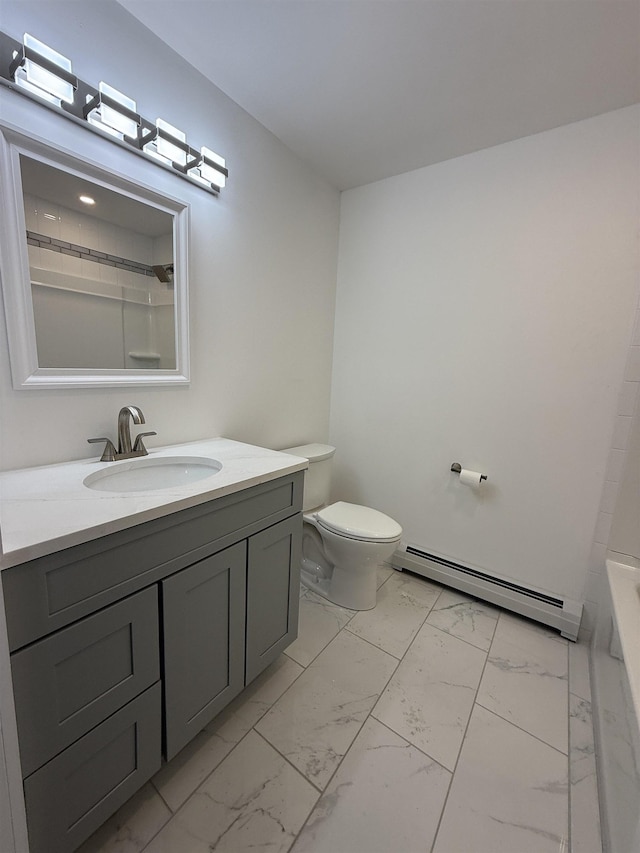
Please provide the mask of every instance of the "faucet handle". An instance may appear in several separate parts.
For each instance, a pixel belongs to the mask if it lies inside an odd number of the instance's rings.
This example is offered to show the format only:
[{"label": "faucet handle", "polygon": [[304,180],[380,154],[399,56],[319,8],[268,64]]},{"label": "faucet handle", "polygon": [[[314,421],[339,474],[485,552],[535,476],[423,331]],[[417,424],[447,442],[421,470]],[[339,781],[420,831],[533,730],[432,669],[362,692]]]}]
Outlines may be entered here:
[{"label": "faucet handle", "polygon": [[114,446],[110,439],[105,437],[100,437],[98,438],[93,438],[87,439],[88,443],[106,442],[106,443],[100,462],[111,462],[116,460],[116,451]]},{"label": "faucet handle", "polygon": [[136,436],[132,452],[141,455],[148,455],[148,452],[143,442],[143,437],[157,435],[157,431],[149,431],[147,432],[141,432]]}]

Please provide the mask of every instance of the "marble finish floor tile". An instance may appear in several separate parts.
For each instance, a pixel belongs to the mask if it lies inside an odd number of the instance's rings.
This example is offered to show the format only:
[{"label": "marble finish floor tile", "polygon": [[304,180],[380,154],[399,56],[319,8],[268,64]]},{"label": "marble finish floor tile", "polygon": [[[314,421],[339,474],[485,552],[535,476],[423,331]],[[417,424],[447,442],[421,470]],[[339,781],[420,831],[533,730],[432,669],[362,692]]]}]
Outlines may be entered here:
[{"label": "marble finish floor tile", "polygon": [[590,676],[589,665],[589,647],[583,642],[569,642],[569,691],[577,696],[590,702],[591,698]]},{"label": "marble finish floor tile", "polygon": [[304,668],[286,656],[282,655],[257,678],[220,714],[177,755],[153,777],[153,784],[172,811],[176,811],[295,680]]},{"label": "marble finish floor tile", "polygon": [[353,741],[367,716],[397,665],[396,659],[347,631],[342,631],[313,662],[256,726],[256,730],[320,789],[324,788]]},{"label": "marble finish floor tile", "polygon": [[172,813],[151,784],[147,783],[109,819],[78,849],[77,853],[140,853],[147,844],[170,819]]},{"label": "marble finish floor tile", "polygon": [[433,842],[451,778],[451,774],[376,720],[369,718],[363,727],[310,817],[293,848],[292,853],[336,853],[341,850],[356,853],[390,853],[394,851],[429,851]]},{"label": "marble finish floor tile", "polygon": [[255,732],[251,730],[153,840],[144,853],[227,853],[252,850],[286,853],[318,799],[318,792],[289,764]]},{"label": "marble finish floor tile", "polygon": [[475,706],[453,781],[434,848],[433,853],[533,853],[565,853],[568,849],[567,761],[564,755],[483,708]]},{"label": "marble finish floor tile", "polygon": [[493,638],[500,610],[459,592],[444,588],[427,619],[427,623],[463,640],[485,651],[489,650]]},{"label": "marble finish floor tile", "polygon": [[486,653],[425,623],[420,630],[372,713],[379,720],[450,770],[454,769],[486,658]]},{"label": "marble finish floor tile", "polygon": [[390,577],[396,573],[396,570],[387,563],[382,563],[384,564],[378,566],[376,571],[377,573],[377,588],[379,589],[386,580]]},{"label": "marble finish floor tile", "polygon": [[375,609],[357,612],[349,623],[348,630],[359,636],[398,658],[403,656],[440,594],[441,588],[427,581],[408,574],[398,572],[392,576],[378,589],[377,602]]},{"label": "marble finish floor tile", "polygon": [[[379,606],[365,614],[343,609],[305,590],[308,617],[293,657],[283,654],[79,849],[79,853],[278,853],[566,853],[571,834],[571,853],[600,853],[601,847],[586,646],[570,644],[548,629],[500,610],[496,629],[494,609],[445,588],[435,588],[439,597],[415,634],[416,613],[429,605],[428,583],[391,569],[380,574]],[[623,664],[602,683],[603,718],[614,759],[625,782],[616,789],[614,808],[618,817],[635,813],[633,752],[624,714]],[[383,648],[399,654],[411,643],[400,661]],[[559,729],[570,730],[563,744]]]},{"label": "marble finish floor tile", "polygon": [[570,698],[570,784],[571,824],[571,853],[591,853],[602,849],[600,825],[592,711],[590,702],[572,694]]},{"label": "marble finish floor tile", "polygon": [[298,638],[287,648],[286,653],[289,657],[305,667],[319,654],[349,621],[356,612],[337,605],[309,590],[302,588],[300,602]]},{"label": "marble finish floor tile", "polygon": [[503,612],[500,616],[477,698],[478,703],[564,753],[568,753],[568,641],[543,627]]},{"label": "marble finish floor tile", "polygon": [[603,770],[608,776],[606,801],[608,849],[612,853],[638,853],[638,829],[640,769],[637,765],[639,729],[631,698],[629,679],[625,663],[611,655],[610,649],[596,648],[594,653],[605,658],[598,666],[597,699],[599,706],[602,752],[601,756]]}]

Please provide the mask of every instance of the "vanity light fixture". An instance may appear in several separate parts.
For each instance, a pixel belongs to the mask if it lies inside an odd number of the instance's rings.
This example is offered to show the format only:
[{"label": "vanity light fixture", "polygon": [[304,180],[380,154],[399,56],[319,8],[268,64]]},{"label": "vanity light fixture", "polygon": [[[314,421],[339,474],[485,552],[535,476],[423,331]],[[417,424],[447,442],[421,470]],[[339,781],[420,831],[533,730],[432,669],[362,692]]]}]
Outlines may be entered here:
[{"label": "vanity light fixture", "polygon": [[203,146],[199,160],[188,169],[188,174],[197,181],[220,188],[224,188],[226,177],[225,160],[214,152],[208,148]]},{"label": "vanity light fixture", "polygon": [[186,134],[160,118],[153,124],[137,112],[136,101],[101,80],[98,89],[72,75],[72,61],[29,34],[25,34],[22,43],[0,31],[0,85],[7,86],[16,92],[32,99],[36,96],[39,103],[144,157],[152,159],[161,167],[216,195],[225,185],[228,172],[224,159],[204,145],[199,152],[187,143]]},{"label": "vanity light fixture", "polygon": [[137,140],[141,119],[140,115],[136,111],[136,102],[116,89],[101,81],[98,92],[92,97],[87,95],[87,101],[83,109],[83,114],[88,122],[121,139],[126,137]]},{"label": "vanity light fixture", "polygon": [[63,102],[72,103],[78,83],[77,79],[71,72],[72,68],[71,61],[45,44],[26,32],[20,49],[14,51],[9,71],[17,86],[35,94],[59,108]]},{"label": "vanity light fixture", "polygon": [[165,163],[173,165],[178,171],[182,172],[186,164],[190,149],[186,142],[187,135],[159,117],[156,121],[155,130],[151,131],[140,140],[140,145],[144,151]]}]

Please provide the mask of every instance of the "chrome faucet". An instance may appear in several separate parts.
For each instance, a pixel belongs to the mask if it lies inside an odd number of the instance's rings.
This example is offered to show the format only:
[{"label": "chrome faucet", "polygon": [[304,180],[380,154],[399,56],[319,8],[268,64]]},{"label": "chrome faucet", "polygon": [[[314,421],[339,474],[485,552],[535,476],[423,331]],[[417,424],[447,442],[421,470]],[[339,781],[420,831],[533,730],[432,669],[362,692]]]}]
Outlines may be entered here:
[{"label": "chrome faucet", "polygon": [[145,423],[145,419],[143,414],[139,407],[133,405],[129,405],[121,408],[118,417],[118,455],[131,454],[132,450],[130,427],[130,417],[133,418],[134,423],[138,425]]},{"label": "chrome faucet", "polygon": [[145,424],[145,418],[140,408],[134,405],[128,405],[121,409],[118,416],[118,445],[117,452],[110,439],[104,437],[88,439],[89,443],[105,441],[106,445],[100,461],[114,461],[148,455],[148,452],[144,445],[143,440],[145,436],[157,435],[156,431],[142,432],[137,435],[132,449],[130,426],[130,417],[136,425]]}]

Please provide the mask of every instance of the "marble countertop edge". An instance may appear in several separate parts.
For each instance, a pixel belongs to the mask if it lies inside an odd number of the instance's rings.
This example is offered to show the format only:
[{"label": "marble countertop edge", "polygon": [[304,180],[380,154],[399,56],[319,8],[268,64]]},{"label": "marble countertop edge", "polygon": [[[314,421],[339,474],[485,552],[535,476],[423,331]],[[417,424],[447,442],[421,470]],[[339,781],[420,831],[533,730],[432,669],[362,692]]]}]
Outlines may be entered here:
[{"label": "marble countertop edge", "polygon": [[307,460],[276,451],[223,438],[213,438],[151,449],[147,458],[179,456],[210,457],[222,462],[222,470],[208,478],[180,487],[131,492],[99,492],[84,486],[83,481],[88,474],[116,466],[121,463],[101,463],[95,458],[0,473],[0,527],[3,551],[0,557],[1,570],[152,520],[308,468]]}]

